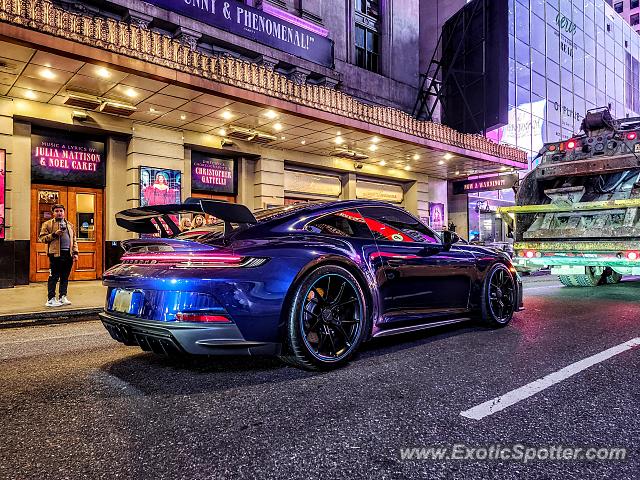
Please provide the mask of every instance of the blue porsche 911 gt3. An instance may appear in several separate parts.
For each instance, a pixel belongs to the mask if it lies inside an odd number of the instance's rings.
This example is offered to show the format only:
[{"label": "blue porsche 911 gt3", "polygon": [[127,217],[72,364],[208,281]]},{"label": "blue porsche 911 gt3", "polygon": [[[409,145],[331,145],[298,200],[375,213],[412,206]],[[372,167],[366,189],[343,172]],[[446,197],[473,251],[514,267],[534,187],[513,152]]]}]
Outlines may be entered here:
[{"label": "blue porsche 911 gt3", "polygon": [[[377,201],[357,200],[303,203],[253,213],[243,205],[210,200],[189,199],[183,204],[133,208],[116,214],[118,225],[144,235],[139,239],[124,241],[122,261],[103,275],[108,291],[102,322],[114,339],[155,353],[207,355],[274,354],[295,365],[309,369],[330,368],[345,364],[367,339],[449,324],[476,317],[491,327],[504,327],[522,305],[522,284],[508,256],[500,251],[469,245],[455,245],[459,237],[453,232],[436,233],[400,207]],[[217,221],[179,234],[177,217],[184,214],[216,217]]]}]

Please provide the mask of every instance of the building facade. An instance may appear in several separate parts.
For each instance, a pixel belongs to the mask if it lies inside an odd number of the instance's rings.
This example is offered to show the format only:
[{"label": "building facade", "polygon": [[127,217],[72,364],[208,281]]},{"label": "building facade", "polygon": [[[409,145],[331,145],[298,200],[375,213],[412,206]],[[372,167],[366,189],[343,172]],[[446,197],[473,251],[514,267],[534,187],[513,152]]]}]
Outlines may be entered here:
[{"label": "building facade", "polygon": [[640,29],[640,0],[606,0],[609,5],[629,23],[637,33]]},{"label": "building facade", "polygon": [[[636,116],[640,113],[639,86],[640,35],[604,0],[510,0],[508,20],[509,69],[508,88],[504,95],[508,97],[508,124],[487,133],[487,137],[502,144],[512,145],[527,152],[531,169],[537,165],[536,155],[544,143],[569,138],[580,130],[581,123],[587,109],[608,106],[614,117]],[[451,194],[449,213],[462,234],[492,241],[505,241],[506,230],[496,223],[501,221],[495,213],[496,208],[513,202],[513,190],[506,189],[459,196]],[[467,1],[454,1],[424,2],[421,15],[428,16],[429,9],[440,26]],[[432,36],[423,38],[424,44],[433,46],[437,41]],[[481,234],[496,231],[501,234]]]},{"label": "building facade", "polygon": [[80,258],[71,276],[76,280],[100,278],[102,271],[120,258],[119,242],[134,235],[115,225],[114,213],[130,207],[177,202],[192,196],[240,202],[254,209],[317,199],[375,198],[397,203],[439,229],[446,225],[447,181],[460,170],[493,171],[526,166],[526,157],[523,151],[473,135],[463,135],[436,123],[417,121],[407,113],[415,99],[418,65],[417,40],[419,31],[405,2],[355,0],[344,3],[344,9],[316,0],[246,2],[205,0],[96,1],[0,0],[0,165],[2,185],[0,252],[0,286],[47,280],[48,271],[45,245],[38,241],[38,231],[54,203],[65,203],[69,219],[76,224],[80,239]]}]

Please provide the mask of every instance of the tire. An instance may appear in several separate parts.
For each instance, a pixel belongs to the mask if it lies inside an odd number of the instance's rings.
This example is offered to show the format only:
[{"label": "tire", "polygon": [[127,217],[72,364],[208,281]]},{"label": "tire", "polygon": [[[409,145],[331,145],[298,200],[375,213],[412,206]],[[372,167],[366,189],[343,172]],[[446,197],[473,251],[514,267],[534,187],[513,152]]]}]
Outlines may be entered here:
[{"label": "tire", "polygon": [[614,271],[612,271],[606,276],[605,280],[606,284],[615,284],[620,283],[621,279],[622,279],[622,275]]},{"label": "tire", "polygon": [[586,267],[586,274],[580,275],[560,275],[559,279],[562,284],[569,287],[594,287],[600,285],[603,280],[602,275],[595,272],[595,267]]},{"label": "tire", "polygon": [[516,285],[510,270],[504,265],[500,263],[493,265],[486,274],[482,287],[481,310],[481,319],[482,323],[492,328],[501,328],[507,326],[511,320],[516,307]]},{"label": "tire", "polygon": [[306,275],[296,286],[291,304],[286,313],[282,361],[290,365],[307,370],[328,370],[344,366],[349,362],[371,329],[365,295],[362,287],[354,275],[344,268],[336,265],[325,265],[317,268]]}]

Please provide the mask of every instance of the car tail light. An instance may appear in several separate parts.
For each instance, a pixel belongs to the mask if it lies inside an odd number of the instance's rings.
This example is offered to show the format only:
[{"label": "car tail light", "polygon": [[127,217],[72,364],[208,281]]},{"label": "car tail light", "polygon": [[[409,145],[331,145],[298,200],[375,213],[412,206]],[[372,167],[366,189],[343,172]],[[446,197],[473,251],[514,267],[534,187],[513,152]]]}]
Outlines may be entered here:
[{"label": "car tail light", "polygon": [[628,134],[627,132],[626,138],[629,140],[635,140],[637,137],[637,133],[635,132],[629,132]]},{"label": "car tail light", "polygon": [[213,268],[236,267],[255,267],[266,263],[267,258],[245,257],[231,254],[221,253],[172,253],[160,252],[158,253],[139,253],[125,254],[122,258],[122,263],[141,264],[169,264],[175,268]]},{"label": "car tail light", "polygon": [[188,313],[178,312],[176,315],[176,321],[190,322],[203,323],[232,323],[230,319],[227,316],[223,315],[201,312]]}]

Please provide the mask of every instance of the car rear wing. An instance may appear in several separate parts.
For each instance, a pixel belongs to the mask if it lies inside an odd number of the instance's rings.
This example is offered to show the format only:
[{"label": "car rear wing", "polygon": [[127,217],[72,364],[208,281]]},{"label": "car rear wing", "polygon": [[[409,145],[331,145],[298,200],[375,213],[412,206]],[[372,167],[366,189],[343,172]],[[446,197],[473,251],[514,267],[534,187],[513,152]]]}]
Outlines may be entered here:
[{"label": "car rear wing", "polygon": [[225,234],[233,229],[232,224],[246,225],[258,223],[255,217],[246,206],[222,201],[195,198],[191,197],[181,204],[157,205],[133,208],[121,211],[116,214],[115,218],[118,225],[132,232],[143,234],[155,234],[159,232],[162,237],[171,237],[180,233],[180,229],[171,216],[183,214],[208,214],[224,222],[225,228]]}]

